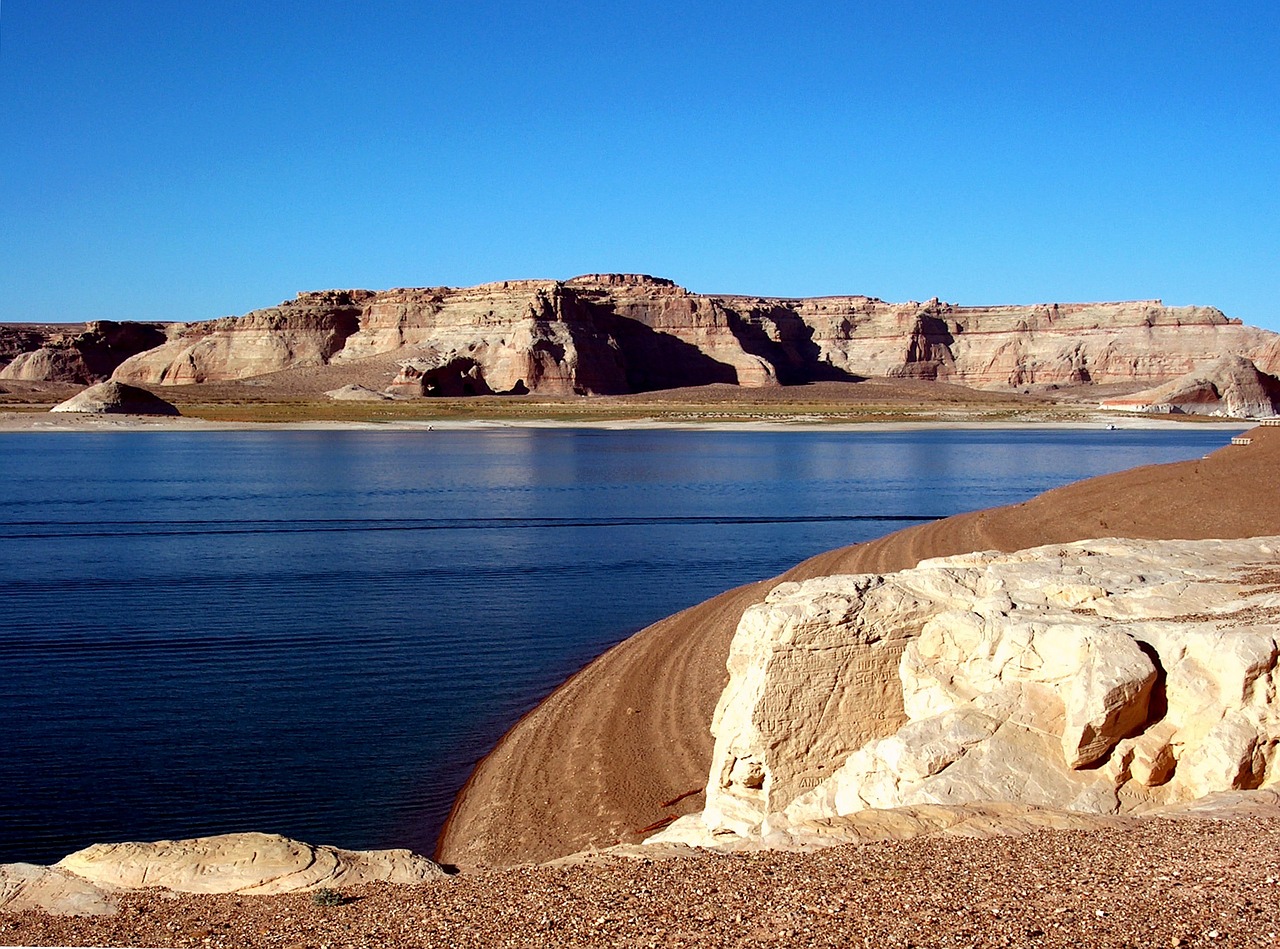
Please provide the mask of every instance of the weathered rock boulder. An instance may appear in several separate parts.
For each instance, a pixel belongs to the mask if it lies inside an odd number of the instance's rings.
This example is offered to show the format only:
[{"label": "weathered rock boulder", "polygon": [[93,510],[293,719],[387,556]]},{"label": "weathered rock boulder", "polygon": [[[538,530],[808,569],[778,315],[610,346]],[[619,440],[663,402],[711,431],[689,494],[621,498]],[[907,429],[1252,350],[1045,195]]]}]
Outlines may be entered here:
[{"label": "weathered rock boulder", "polygon": [[336,401],[392,401],[394,397],[357,384],[349,384],[324,393],[328,397]]},{"label": "weathered rock boulder", "polygon": [[61,382],[86,385],[106,380],[123,360],[163,344],[166,338],[165,328],[161,324],[103,321],[94,321],[81,326],[17,328],[6,334],[7,339],[0,341],[0,358],[5,362],[0,371],[0,379]]},{"label": "weathered rock boulder", "polygon": [[445,877],[445,872],[436,863],[405,850],[351,851],[328,846],[315,846],[275,834],[239,833],[181,840],[143,843],[96,844],[68,856],[51,867],[22,864],[0,865],[0,909],[15,911],[32,908],[52,913],[74,915],[106,914],[116,912],[115,892],[157,886],[182,893],[224,893],[273,894],[321,888],[339,888],[373,882],[412,884]]},{"label": "weathered rock boulder", "polygon": [[1138,412],[1209,415],[1237,418],[1273,418],[1280,412],[1280,379],[1273,375],[1261,372],[1251,360],[1241,356],[1228,354],[1201,368],[1163,385],[1126,396],[1104,400],[1101,407]]},{"label": "weathered rock boulder", "polygon": [[118,907],[109,890],[102,888],[69,872],[56,868],[23,863],[0,864],[0,911],[17,912],[25,910],[36,910],[56,915],[109,915],[115,913]]},{"label": "weathered rock boulder", "polygon": [[103,888],[126,889],[155,886],[188,893],[280,893],[322,887],[339,887],[370,882],[416,883],[445,876],[444,871],[432,861],[405,850],[357,851],[312,845],[278,835],[257,833],[240,833],[173,841],[146,843],[96,844],[70,855],[55,864],[55,869],[68,872]]},{"label": "weathered rock boulder", "polygon": [[658,839],[709,844],[731,837],[778,841],[863,810],[988,802],[1100,814],[1133,813],[1197,800],[1216,792],[1279,786],[1280,705],[1276,698],[1280,597],[1280,537],[1233,541],[1090,541],[1005,554],[979,553],[922,562],[917,568],[887,575],[839,576],[778,585],[765,602],[743,614],[728,659],[730,679],[714,715],[715,746],[704,812],[677,822]]},{"label": "weathered rock boulder", "polygon": [[181,414],[175,406],[145,389],[109,380],[90,387],[50,409],[51,412],[174,416]]}]

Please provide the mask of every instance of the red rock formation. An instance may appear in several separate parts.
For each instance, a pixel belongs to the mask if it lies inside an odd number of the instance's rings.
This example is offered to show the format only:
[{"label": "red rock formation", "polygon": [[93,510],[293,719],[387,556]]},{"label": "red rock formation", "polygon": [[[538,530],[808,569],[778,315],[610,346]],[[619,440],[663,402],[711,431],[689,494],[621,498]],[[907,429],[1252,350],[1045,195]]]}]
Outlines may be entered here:
[{"label": "red rock formation", "polygon": [[106,380],[121,362],[130,357],[158,346],[165,341],[165,332],[161,324],[103,321],[96,321],[78,325],[19,326],[5,327],[0,339],[0,379],[90,384]]},{"label": "red rock formation", "polygon": [[311,293],[244,317],[174,327],[166,344],[123,363],[114,378],[140,384],[173,384],[246,378],[296,366],[355,365],[369,357],[402,357],[403,372],[393,387],[400,392],[522,392],[610,394],[714,383],[754,386],[890,376],[933,379],[982,388],[1169,380],[1227,352],[1249,357],[1266,371],[1280,371],[1280,338],[1203,307],[1165,307],[1158,302],[961,307],[939,301],[893,304],[865,296],[788,299],[693,294],[668,280],[639,275],[606,274],[559,280],[508,281],[463,289],[433,288]]},{"label": "red rock formation", "polygon": [[1107,408],[1144,412],[1213,415],[1243,418],[1271,418],[1280,413],[1280,378],[1259,371],[1251,360],[1238,356],[1227,355],[1202,368],[1163,385],[1126,396],[1103,400],[1102,405]]}]

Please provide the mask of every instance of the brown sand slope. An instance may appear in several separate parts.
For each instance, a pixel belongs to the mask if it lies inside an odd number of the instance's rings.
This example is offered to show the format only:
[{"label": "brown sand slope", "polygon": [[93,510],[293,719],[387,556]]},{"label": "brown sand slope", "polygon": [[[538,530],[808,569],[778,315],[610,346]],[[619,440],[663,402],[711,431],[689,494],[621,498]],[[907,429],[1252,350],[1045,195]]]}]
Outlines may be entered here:
[{"label": "brown sand slope", "polygon": [[[461,866],[502,865],[541,861],[581,850],[642,839],[645,829],[669,816],[699,811],[712,748],[708,724],[727,677],[724,667],[730,639],[744,608],[762,599],[776,579],[737,588],[650,626],[597,659],[516,725],[479,766],[459,798],[439,844],[438,858]],[[1249,446],[1226,446],[1202,460],[1145,467],[1064,486],[1021,504],[966,514],[896,532],[880,539],[819,555],[786,572],[781,579],[796,580],[838,573],[885,572],[912,567],[922,559],[985,549],[1010,550],[1105,536],[1169,539],[1228,538],[1280,533],[1280,428],[1257,428]]]}]

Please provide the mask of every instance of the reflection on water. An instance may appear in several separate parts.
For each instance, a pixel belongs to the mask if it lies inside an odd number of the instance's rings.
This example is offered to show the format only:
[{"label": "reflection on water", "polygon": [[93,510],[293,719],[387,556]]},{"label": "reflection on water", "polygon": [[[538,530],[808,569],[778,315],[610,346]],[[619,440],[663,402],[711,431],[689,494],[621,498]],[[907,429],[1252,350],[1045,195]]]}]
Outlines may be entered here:
[{"label": "reflection on water", "polygon": [[51,860],[92,841],[175,837],[253,829],[356,848],[406,846],[426,852],[469,768],[516,718],[583,662],[647,623],[737,584],[774,575],[810,555],[933,517],[1021,499],[1070,480],[1140,464],[1199,456],[1229,440],[1223,432],[904,432],[894,433],[516,430],[371,434],[366,432],[27,434],[0,436],[0,575],[4,576],[0,658],[7,679],[0,693],[0,860]]}]

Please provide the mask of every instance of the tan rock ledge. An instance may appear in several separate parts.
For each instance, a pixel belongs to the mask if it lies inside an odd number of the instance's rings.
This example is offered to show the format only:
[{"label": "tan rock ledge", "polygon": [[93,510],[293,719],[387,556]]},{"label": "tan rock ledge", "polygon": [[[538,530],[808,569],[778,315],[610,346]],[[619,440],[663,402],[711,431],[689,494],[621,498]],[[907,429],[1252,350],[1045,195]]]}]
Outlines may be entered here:
[{"label": "tan rock ledge", "polygon": [[15,910],[35,908],[54,913],[99,914],[115,912],[113,895],[119,891],[153,887],[184,893],[276,894],[323,887],[340,888],[374,882],[417,883],[446,876],[436,863],[405,850],[351,851],[324,845],[312,845],[275,834],[238,833],[172,841],[96,844],[69,855],[51,867],[18,864],[0,865],[0,909]]}]

